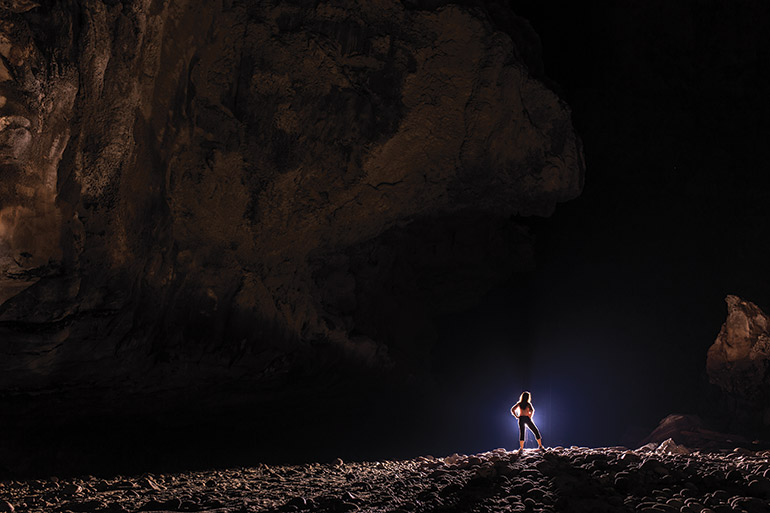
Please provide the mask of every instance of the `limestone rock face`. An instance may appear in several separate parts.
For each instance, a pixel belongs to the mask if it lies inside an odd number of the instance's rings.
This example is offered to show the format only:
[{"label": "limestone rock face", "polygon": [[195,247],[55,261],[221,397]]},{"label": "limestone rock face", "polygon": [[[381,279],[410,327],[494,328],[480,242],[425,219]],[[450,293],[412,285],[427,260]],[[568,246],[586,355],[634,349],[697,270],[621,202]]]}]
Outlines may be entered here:
[{"label": "limestone rock face", "polygon": [[707,355],[707,371],[710,381],[718,386],[742,405],[747,405],[750,411],[761,412],[759,416],[766,426],[770,425],[770,409],[768,409],[768,387],[770,381],[770,319],[757,305],[730,294],[726,299],[728,307],[728,315],[714,343],[709,349]]},{"label": "limestone rock face", "polygon": [[556,204],[579,195],[583,179],[582,153],[566,104],[527,70],[538,41],[510,11],[504,24],[516,33],[499,31],[483,9],[446,5],[424,6],[390,0],[371,2],[241,2],[46,0],[0,3],[3,60],[0,82],[0,273],[0,394],[8,400],[30,392],[68,394],[95,409],[119,408],[114,398],[126,392],[143,408],[163,394],[238,382],[253,392],[285,383],[289,376],[326,376],[341,367],[413,374],[421,369],[432,342],[431,316],[470,304],[493,284],[530,263],[530,238],[517,217],[550,214]]}]

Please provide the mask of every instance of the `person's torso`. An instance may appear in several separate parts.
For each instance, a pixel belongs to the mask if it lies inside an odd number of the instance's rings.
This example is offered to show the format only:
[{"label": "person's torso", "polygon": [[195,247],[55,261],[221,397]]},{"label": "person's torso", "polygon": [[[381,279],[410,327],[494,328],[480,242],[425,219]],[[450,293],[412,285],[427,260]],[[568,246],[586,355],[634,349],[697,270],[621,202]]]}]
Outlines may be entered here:
[{"label": "person's torso", "polygon": [[520,406],[519,407],[520,415],[525,416],[531,416],[533,412],[531,406],[524,407]]}]

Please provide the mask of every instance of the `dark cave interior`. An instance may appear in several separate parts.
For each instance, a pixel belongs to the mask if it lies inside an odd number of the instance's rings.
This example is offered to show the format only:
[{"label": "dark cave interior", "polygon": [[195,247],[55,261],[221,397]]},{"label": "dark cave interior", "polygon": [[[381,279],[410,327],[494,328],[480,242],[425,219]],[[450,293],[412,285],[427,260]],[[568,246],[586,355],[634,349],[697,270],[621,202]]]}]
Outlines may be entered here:
[{"label": "dark cave interior", "polygon": [[[64,257],[25,300],[2,305],[0,331],[10,355],[17,340],[119,341],[94,355],[87,374],[67,359],[55,372],[79,376],[75,386],[25,390],[27,376],[5,379],[1,395],[6,444],[40,449],[30,463],[0,466],[2,473],[117,472],[309,460],[398,458],[430,453],[474,452],[515,445],[516,427],[508,411],[523,389],[531,390],[544,440],[550,445],[633,446],[670,413],[698,413],[726,431],[738,429],[724,419],[725,403],[706,376],[706,353],[725,319],[724,297],[731,293],[770,308],[770,176],[765,149],[770,129],[770,11],[767,2],[628,2],[619,0],[569,4],[515,1],[461,2],[458,12],[447,9],[449,2],[395,2],[409,11],[437,12],[485,17],[479,33],[488,25],[509,34],[522,66],[566,102],[585,157],[585,183],[573,200],[574,182],[541,202],[558,205],[549,217],[533,217],[541,209],[522,192],[516,213],[496,204],[511,190],[478,171],[490,162],[509,165],[519,156],[469,143],[468,169],[444,179],[457,212],[408,174],[394,179],[366,160],[368,150],[407,166],[422,157],[376,146],[412,121],[399,95],[407,96],[424,25],[402,27],[387,19],[362,36],[346,28],[333,33],[351,55],[384,43],[361,43],[390,30],[405,42],[386,51],[384,71],[361,73],[369,63],[329,52],[344,71],[313,77],[314,56],[305,58],[286,101],[280,66],[294,67],[278,44],[241,58],[235,82],[216,66],[231,66],[230,40],[210,31],[188,67],[172,67],[183,43],[173,40],[160,59],[169,71],[151,86],[122,89],[121,77],[144,74],[137,52],[126,50],[145,12],[138,2],[110,2],[82,13],[114,20],[113,54],[106,87],[87,81],[100,70],[85,27],[80,44],[80,92],[68,99],[77,111],[75,133],[59,164],[55,216],[46,195],[24,204],[61,229]],[[291,2],[279,24],[292,38],[306,30],[304,9],[326,2]],[[283,178],[317,161],[320,170],[346,168],[340,177]],[[462,235],[473,250],[437,258],[450,233]],[[239,16],[262,20],[238,2],[226,2],[228,23],[240,28]],[[220,340],[269,341],[244,360],[232,356],[252,353]],[[315,91],[324,80],[351,81],[320,99]],[[113,352],[122,359],[105,383],[98,372]],[[130,128],[102,121],[101,110],[136,121]],[[367,172],[378,181],[349,196],[345,193]],[[73,77],[61,72],[51,89],[69,92]],[[255,21],[242,37],[252,43],[266,36]],[[385,346],[398,368],[377,367]],[[43,2],[45,8],[82,9],[74,2]],[[424,153],[438,161],[453,147],[439,146]],[[137,91],[152,91],[152,106],[141,104]],[[18,171],[5,166],[2,181],[16,180]],[[329,218],[345,229],[315,229]],[[396,199],[383,190],[401,186],[408,190]],[[104,173],[94,178],[81,171],[91,165]],[[327,36],[334,31],[321,23],[311,29]],[[145,359],[179,365],[143,367]],[[113,143],[129,134],[133,147]],[[138,115],[169,110],[168,118]],[[67,273],[77,266],[77,286]]]},{"label": "dark cave interior", "polygon": [[[469,449],[508,445],[514,428],[504,406],[515,401],[519,390],[530,389],[543,405],[541,416],[552,444],[600,446],[637,444],[668,412],[698,413],[725,429],[736,428],[724,420],[724,406],[705,373],[705,355],[723,321],[725,295],[734,293],[761,306],[770,304],[765,256],[768,250],[770,177],[763,148],[769,132],[770,103],[764,94],[770,78],[767,5],[757,2],[699,4],[654,2],[643,5],[619,1],[598,2],[588,6],[513,1],[511,8],[529,21],[540,37],[545,75],[568,102],[586,153],[586,184],[580,198],[558,206],[552,218],[528,220],[535,242],[535,270],[519,273],[487,294],[477,307],[441,318],[440,344],[435,351],[436,372],[447,389],[448,430]],[[585,416],[586,407],[602,413]],[[476,440],[463,434],[478,433]]]}]

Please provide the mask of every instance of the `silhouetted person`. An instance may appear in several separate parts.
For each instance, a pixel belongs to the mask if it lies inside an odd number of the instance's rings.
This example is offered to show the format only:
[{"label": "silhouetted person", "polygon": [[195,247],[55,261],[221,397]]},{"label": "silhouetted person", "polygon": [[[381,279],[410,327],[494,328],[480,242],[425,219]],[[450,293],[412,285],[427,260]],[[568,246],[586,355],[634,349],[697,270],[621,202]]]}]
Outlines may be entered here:
[{"label": "silhouetted person", "polygon": [[524,449],[525,431],[525,426],[531,430],[535,436],[540,450],[544,450],[541,439],[540,432],[532,420],[535,410],[531,402],[531,394],[526,391],[521,394],[519,401],[511,409],[511,413],[519,420],[520,442],[520,451]]}]

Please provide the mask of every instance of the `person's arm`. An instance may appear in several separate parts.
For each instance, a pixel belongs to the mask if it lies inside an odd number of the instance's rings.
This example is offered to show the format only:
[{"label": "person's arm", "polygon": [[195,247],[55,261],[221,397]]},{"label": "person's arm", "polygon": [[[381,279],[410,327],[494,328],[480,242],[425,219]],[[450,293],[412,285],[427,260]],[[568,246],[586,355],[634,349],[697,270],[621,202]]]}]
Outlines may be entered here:
[{"label": "person's arm", "polygon": [[519,405],[517,404],[511,408],[511,414],[518,419],[519,415],[517,412],[518,409],[519,411]]}]

